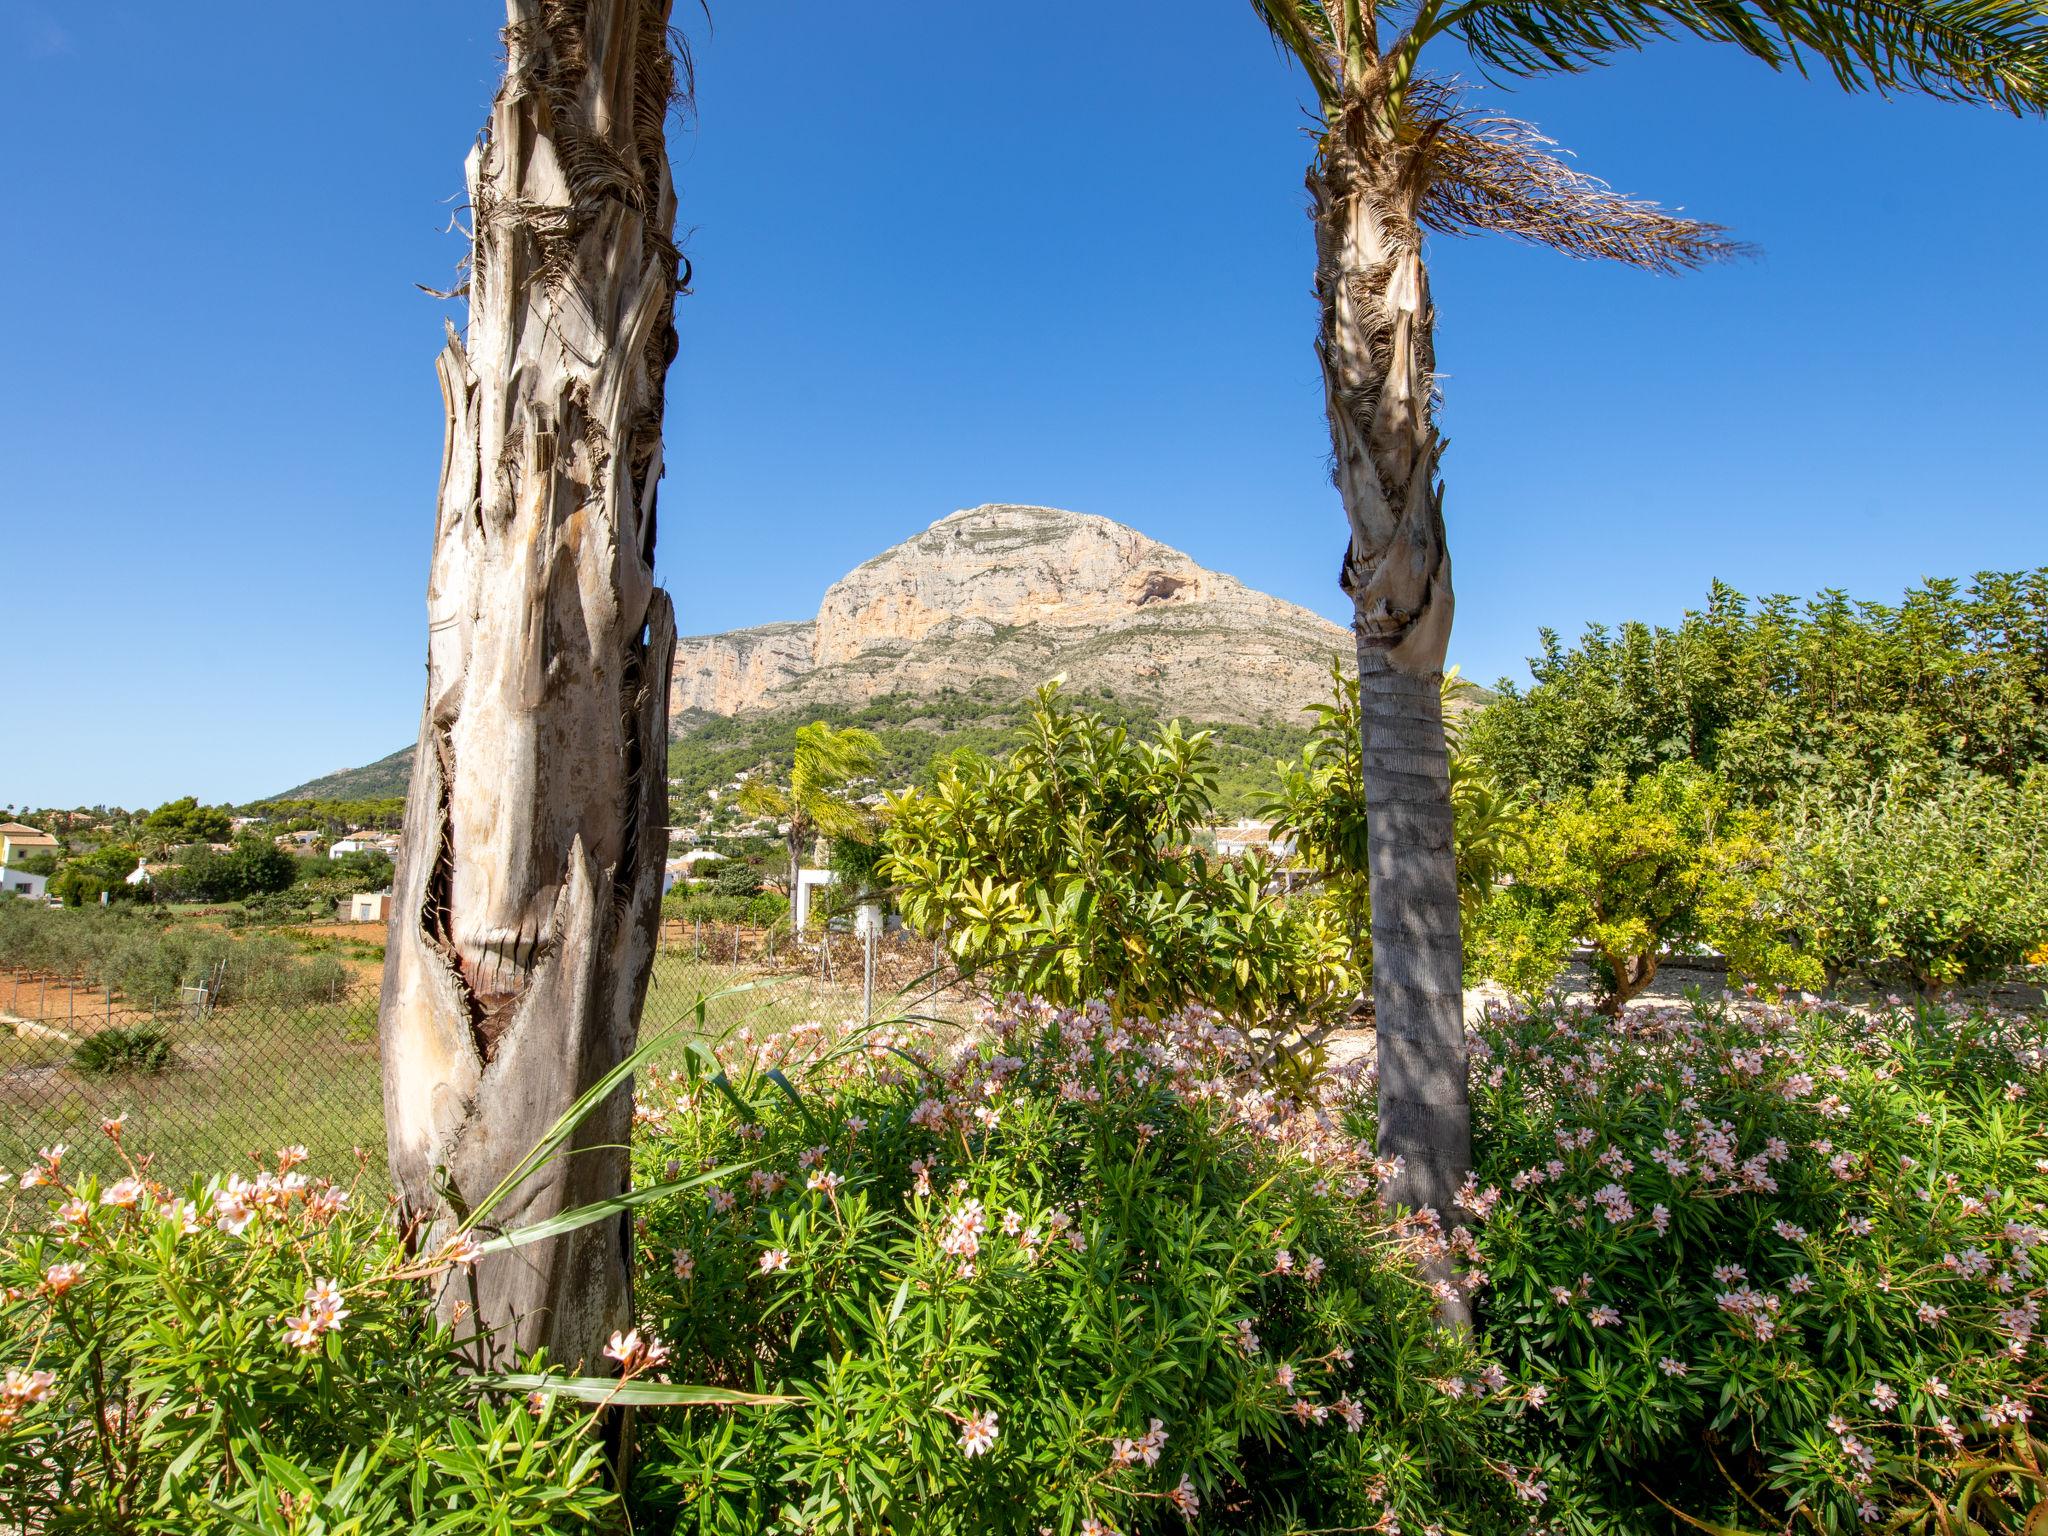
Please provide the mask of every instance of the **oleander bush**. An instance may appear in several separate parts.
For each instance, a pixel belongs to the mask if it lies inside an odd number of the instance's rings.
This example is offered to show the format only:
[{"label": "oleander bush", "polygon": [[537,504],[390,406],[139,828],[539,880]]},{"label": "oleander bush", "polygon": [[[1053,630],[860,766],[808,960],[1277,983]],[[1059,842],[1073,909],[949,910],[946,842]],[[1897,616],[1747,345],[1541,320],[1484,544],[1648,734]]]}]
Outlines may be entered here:
[{"label": "oleander bush", "polygon": [[708,1168],[747,1166],[704,1192],[647,1209],[638,1237],[642,1322],[668,1343],[680,1378],[799,1397],[796,1406],[740,1416],[691,1409],[646,1422],[634,1490],[637,1530],[694,1532],[1109,1531],[1518,1528],[1534,1486],[1482,1440],[1488,1422],[1524,1412],[1523,1394],[1459,1338],[1437,1332],[1413,1250],[1437,1242],[1426,1224],[1392,1224],[1376,1209],[1373,1152],[1340,1124],[1341,1079],[1299,1103],[1262,1088],[1244,1036],[1200,1011],[1155,1021],[1015,1003],[972,1048],[890,1031],[839,1041],[812,1027],[728,1053],[718,1074],[680,1072],[645,1085],[637,1157],[641,1183]]},{"label": "oleander bush", "polygon": [[370,1536],[611,1530],[615,1508],[589,1412],[555,1396],[491,1393],[463,1374],[454,1339],[432,1324],[415,1282],[456,1255],[409,1260],[381,1209],[360,1210],[351,1190],[297,1173],[298,1148],[257,1174],[166,1189],[137,1160],[114,1182],[67,1176],[59,1147],[11,1181],[0,1258],[0,1530],[42,1536]]},{"label": "oleander bush", "polygon": [[2048,1140],[2043,1019],[1890,1004],[1874,1010],[1725,1001],[1607,1016],[1580,1012],[1495,1012],[1476,1033],[1474,1103],[1480,1168],[1466,1202],[1478,1216],[1486,1339],[1507,1376],[1547,1399],[1534,1414],[1497,1420],[1496,1455],[1542,1469],[1549,1530],[1578,1533],[1677,1530],[1658,1500],[1717,1530],[2032,1532],[2048,1525],[2044,1447],[2028,1435],[2045,1395],[2040,1319],[2048,1238]]}]

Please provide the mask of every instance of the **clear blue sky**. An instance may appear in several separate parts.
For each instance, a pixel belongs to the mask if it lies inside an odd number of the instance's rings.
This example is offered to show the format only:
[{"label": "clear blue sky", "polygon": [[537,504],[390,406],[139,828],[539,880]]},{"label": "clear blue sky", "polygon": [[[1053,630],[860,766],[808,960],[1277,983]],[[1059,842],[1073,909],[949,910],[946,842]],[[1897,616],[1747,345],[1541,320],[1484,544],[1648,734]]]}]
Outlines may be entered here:
[{"label": "clear blue sky", "polygon": [[[807,615],[837,574],[954,508],[994,500],[1053,504],[1122,519],[1254,584],[1340,618],[1341,517],[1329,488],[1313,354],[1302,93],[1241,0],[962,6],[950,0],[714,2],[715,31],[681,0],[697,41],[701,114],[674,152],[697,294],[683,304],[659,564],[690,632]],[[380,755],[413,737],[422,682],[424,574],[442,425],[431,363],[446,311],[412,285],[446,286],[462,248],[445,226],[495,79],[497,13],[487,0],[183,6],[0,0],[0,125],[11,171],[0,227],[0,515],[10,624],[0,803],[243,799]],[[1956,106],[1854,97],[1694,45],[1669,45],[1597,72],[1500,94],[1617,186],[1722,221],[1764,248],[1762,260],[1677,280],[1593,267],[1501,242],[1433,241],[1459,607],[1452,656],[1480,679],[1519,671],[1539,626],[1677,616],[1717,575],[1749,591],[1838,587],[1885,598],[1921,576],[2048,562],[2048,306],[2041,302],[2048,128]]]}]

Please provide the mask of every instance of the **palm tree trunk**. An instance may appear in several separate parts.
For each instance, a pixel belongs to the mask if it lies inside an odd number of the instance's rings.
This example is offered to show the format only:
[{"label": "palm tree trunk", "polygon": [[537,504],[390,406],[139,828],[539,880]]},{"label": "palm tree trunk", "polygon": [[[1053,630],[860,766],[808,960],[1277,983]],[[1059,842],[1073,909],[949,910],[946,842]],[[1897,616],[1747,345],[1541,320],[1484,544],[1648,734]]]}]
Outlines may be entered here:
[{"label": "palm tree trunk", "polygon": [[[1369,810],[1369,858],[1381,1156],[1402,1160],[1386,1194],[1395,1204],[1436,1211],[1448,1227],[1471,1157],[1453,813],[1439,693],[1454,604],[1436,468],[1442,446],[1433,421],[1433,315],[1415,215],[1415,188],[1398,150],[1371,143],[1370,130],[1357,122],[1332,132],[1308,178],[1318,242],[1319,342],[1333,450],[1333,474],[1351,529],[1341,582],[1354,601],[1360,684],[1362,773]],[[1469,1317],[1465,1295],[1450,1284],[1448,1255],[1432,1263],[1446,1320]]]},{"label": "palm tree trunk", "polygon": [[[664,0],[508,0],[506,74],[467,172],[474,230],[466,343],[451,332],[438,364],[448,420],[429,585],[428,689],[407,811],[381,1009],[387,1136],[400,1216],[418,1246],[432,1251],[575,1100],[632,1049],[654,952],[664,850],[667,683],[674,640],[673,611],[652,577],[665,373],[676,347],[672,310],[678,266],[664,125],[676,83]],[[558,1365],[596,1369],[607,1334],[630,1323],[629,1230],[622,1218],[493,1256],[442,1283],[439,1314],[481,1334],[480,1360],[546,1348]],[[625,1189],[632,1094],[621,1088],[584,1121],[564,1155],[523,1181],[488,1218],[486,1230],[515,1228]]]}]

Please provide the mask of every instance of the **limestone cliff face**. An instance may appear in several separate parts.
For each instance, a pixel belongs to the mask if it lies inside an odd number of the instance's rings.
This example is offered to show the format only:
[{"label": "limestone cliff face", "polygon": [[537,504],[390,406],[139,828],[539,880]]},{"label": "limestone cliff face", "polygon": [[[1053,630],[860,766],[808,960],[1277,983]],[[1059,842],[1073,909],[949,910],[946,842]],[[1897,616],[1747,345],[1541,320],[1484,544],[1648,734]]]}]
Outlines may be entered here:
[{"label": "limestone cliff face", "polygon": [[1329,657],[1353,654],[1349,632],[1315,614],[1253,590],[1136,531],[1100,517],[1038,507],[991,505],[956,512],[855,569],[827,590],[815,622],[774,625],[679,641],[671,700],[672,714],[693,708],[723,715],[758,709],[853,704],[882,695],[924,693],[994,681],[1027,691],[1054,674],[1065,674],[1075,688],[1106,687],[1119,696],[1198,720],[1298,720],[1301,705],[1326,693]]},{"label": "limestone cliff face", "polygon": [[771,691],[804,675],[813,667],[813,623],[778,623],[713,635],[679,639],[672,675],[670,706],[672,716],[694,708],[716,715],[732,715],[752,706]]}]

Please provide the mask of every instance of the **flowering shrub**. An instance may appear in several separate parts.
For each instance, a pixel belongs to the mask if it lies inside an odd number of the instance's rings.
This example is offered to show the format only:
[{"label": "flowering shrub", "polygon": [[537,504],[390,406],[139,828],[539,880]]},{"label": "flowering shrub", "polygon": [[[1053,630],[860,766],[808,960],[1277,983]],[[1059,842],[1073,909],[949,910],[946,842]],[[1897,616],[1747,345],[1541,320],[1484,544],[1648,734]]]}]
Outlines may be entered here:
[{"label": "flowering shrub", "polygon": [[1467,1203],[1480,1217],[1486,1325],[1508,1376],[1550,1388],[1540,1413],[1500,1423],[1502,1455],[1542,1464],[1556,1531],[1641,1529],[1651,1493],[1695,1517],[1749,1527],[1854,1530],[1860,1522],[1927,1521],[1926,1530],[2014,1529],[2048,1492],[2027,1427],[2043,1400],[2040,1249],[2048,1240],[2048,1122],[2041,1110],[2044,1025],[1998,1014],[1766,1005],[1748,1001],[1603,1015],[1496,1012],[1478,1034],[1474,1103],[1481,1167]]},{"label": "flowering shrub", "polygon": [[107,1183],[66,1174],[63,1148],[49,1148],[35,1166],[10,1176],[0,1284],[0,1531],[20,1532],[325,1534],[589,1531],[616,1502],[600,1483],[601,1459],[586,1414],[553,1397],[493,1402],[462,1377],[451,1339],[427,1323],[414,1280],[476,1251],[473,1241],[432,1259],[409,1261],[380,1211],[358,1212],[349,1190],[296,1171],[304,1150],[290,1147],[258,1174],[167,1190],[123,1151],[124,1175]]},{"label": "flowering shrub", "polygon": [[693,1410],[646,1421],[637,1479],[638,1528],[712,1532],[1048,1529],[1091,1536],[1204,1523],[1246,1527],[1469,1528],[1489,1511],[1515,1508],[1526,1473],[1479,1443],[1483,1422],[1524,1412],[1524,1396],[1458,1338],[1437,1333],[1409,1248],[1431,1241],[1427,1226],[1389,1227],[1377,1212],[1372,1151],[1343,1128],[1337,1083],[1323,1100],[1296,1104],[1259,1087],[1241,1036],[1206,1014],[1118,1021],[1105,1010],[1014,1005],[991,1021],[982,1045],[950,1056],[930,1037],[888,1032],[839,1040],[809,1025],[757,1049],[742,1043],[715,1076],[675,1074],[642,1090],[639,1183],[741,1162],[750,1169],[683,1201],[648,1206],[639,1232],[642,1318],[673,1348],[679,1378],[799,1396],[796,1407],[735,1416]]}]

